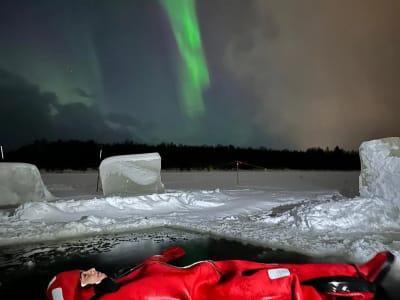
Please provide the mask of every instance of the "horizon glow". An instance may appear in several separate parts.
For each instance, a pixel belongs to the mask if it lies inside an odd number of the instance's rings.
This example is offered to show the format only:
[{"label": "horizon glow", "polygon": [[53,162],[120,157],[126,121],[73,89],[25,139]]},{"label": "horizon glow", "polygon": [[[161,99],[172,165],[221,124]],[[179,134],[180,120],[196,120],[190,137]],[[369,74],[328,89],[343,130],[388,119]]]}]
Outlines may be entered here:
[{"label": "horizon glow", "polygon": [[203,50],[200,32],[197,19],[195,4],[194,0],[160,0],[161,5],[163,6],[170,22],[172,31],[174,35],[182,61],[179,72],[180,79],[181,103],[182,108],[188,118],[194,118],[203,114],[205,110],[202,93],[210,84],[209,74],[207,65]]}]

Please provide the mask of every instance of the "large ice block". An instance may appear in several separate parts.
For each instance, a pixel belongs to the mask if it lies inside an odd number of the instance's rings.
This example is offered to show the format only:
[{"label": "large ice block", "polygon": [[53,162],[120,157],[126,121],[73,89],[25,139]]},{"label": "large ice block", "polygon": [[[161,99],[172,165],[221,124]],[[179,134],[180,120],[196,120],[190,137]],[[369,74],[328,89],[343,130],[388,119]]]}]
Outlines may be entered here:
[{"label": "large ice block", "polygon": [[44,184],[39,171],[35,165],[24,163],[16,163],[2,162],[0,165],[0,206],[5,206],[21,204],[26,202],[46,200],[52,199],[53,197]]},{"label": "large ice block", "polygon": [[359,150],[361,162],[361,172],[359,178],[359,186],[360,196],[368,198],[378,197],[389,201],[398,207],[400,204],[400,137],[389,137],[386,138],[368,141],[362,143]]},{"label": "large ice block", "polygon": [[138,154],[115,156],[110,157],[103,160],[100,165],[100,174],[103,192],[104,196],[115,195],[127,196],[132,195],[143,195],[155,193],[159,193],[164,191],[164,186],[161,181],[161,156],[157,153],[147,153],[143,154]]}]

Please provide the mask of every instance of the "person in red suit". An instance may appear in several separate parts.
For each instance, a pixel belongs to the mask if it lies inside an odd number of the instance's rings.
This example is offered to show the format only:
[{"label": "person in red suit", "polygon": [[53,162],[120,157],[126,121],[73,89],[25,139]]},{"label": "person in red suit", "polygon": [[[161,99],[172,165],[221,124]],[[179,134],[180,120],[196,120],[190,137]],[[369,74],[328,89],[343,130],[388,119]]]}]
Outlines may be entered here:
[{"label": "person in red suit", "polygon": [[386,275],[394,259],[393,255],[389,252],[379,252],[368,262],[362,265],[342,264],[268,264],[243,260],[201,261],[185,267],[179,267],[168,264],[170,260],[182,257],[186,252],[181,248],[176,246],[166,250],[159,255],[152,256],[125,274],[114,280],[93,268],[87,271],[75,270],[63,272],[55,276],[48,286],[47,295],[47,300],[142,300],[146,299],[169,300],[216,300],[263,299],[286,300],[333,300],[340,299],[367,300],[374,299],[378,282]]}]

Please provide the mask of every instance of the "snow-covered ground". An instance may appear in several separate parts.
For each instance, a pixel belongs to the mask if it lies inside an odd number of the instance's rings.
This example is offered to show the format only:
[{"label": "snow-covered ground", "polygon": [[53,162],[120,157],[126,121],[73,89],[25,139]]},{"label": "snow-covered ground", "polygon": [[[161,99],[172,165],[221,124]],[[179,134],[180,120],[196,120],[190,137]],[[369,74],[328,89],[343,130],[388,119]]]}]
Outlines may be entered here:
[{"label": "snow-covered ground", "polygon": [[[262,246],[294,251],[313,256],[343,256],[354,262],[365,262],[380,250],[389,250],[398,257],[400,253],[400,235],[399,208],[379,198],[362,198],[356,195],[350,197],[358,183],[358,172],[266,171],[236,173],[232,172],[162,172],[161,176],[166,189],[164,193],[133,197],[105,197],[96,191],[97,172],[76,173],[72,172],[58,173],[42,173],[43,181],[56,200],[28,202],[15,207],[0,210],[0,246],[47,241],[110,233],[131,232],[164,226],[223,237]],[[395,278],[400,278],[398,259],[393,271]]]},{"label": "snow-covered ground", "polygon": [[[96,195],[96,173],[53,173],[43,174],[43,179],[50,192],[59,197],[54,201],[27,202],[15,208],[0,211],[0,245],[6,245],[69,238],[94,234],[132,231],[156,227],[165,226],[206,233],[270,247],[291,250],[313,255],[342,255],[356,261],[364,261],[380,250],[391,250],[395,255],[400,255],[400,233],[399,208],[388,205],[384,200],[344,196],[339,190],[352,190],[357,176],[356,172],[332,172],[269,171],[265,172],[240,172],[238,177],[237,172],[163,172],[162,176],[166,189],[165,193],[133,197],[103,197],[100,193]],[[332,188],[336,179],[337,189],[323,187],[330,177]],[[190,182],[185,189],[185,182]],[[344,186],[347,181],[349,188]]]},{"label": "snow-covered ground", "polygon": [[[161,177],[166,189],[164,193],[132,197],[103,197],[100,191],[96,192],[97,172],[84,172],[42,173],[43,182],[56,199],[51,201],[41,201],[27,202],[16,207],[0,209],[0,246],[40,242],[111,233],[132,232],[164,226],[247,242],[251,244],[292,251],[314,256],[343,256],[356,263],[366,261],[378,251],[389,250],[398,257],[400,253],[400,208],[378,198],[362,198],[356,195],[359,172],[287,171],[232,172],[162,172]],[[395,277],[400,279],[400,267],[395,264]]]}]

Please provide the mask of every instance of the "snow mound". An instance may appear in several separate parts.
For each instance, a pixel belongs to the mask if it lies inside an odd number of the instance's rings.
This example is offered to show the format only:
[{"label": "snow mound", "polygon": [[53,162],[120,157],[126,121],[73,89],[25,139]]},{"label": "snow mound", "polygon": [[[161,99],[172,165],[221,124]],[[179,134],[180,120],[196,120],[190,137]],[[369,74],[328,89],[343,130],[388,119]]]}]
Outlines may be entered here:
[{"label": "snow mound", "polygon": [[0,163],[0,206],[4,206],[20,204],[27,202],[47,200],[52,199],[53,197],[44,184],[39,171],[35,165],[24,163]]},{"label": "snow mound", "polygon": [[363,142],[360,147],[361,171],[359,178],[359,189],[361,197],[370,198],[380,198],[390,202],[395,206],[399,206],[400,194],[400,137],[391,137]]},{"label": "snow mound", "polygon": [[143,195],[155,193],[159,193],[164,191],[164,186],[161,181],[161,156],[157,153],[147,153],[143,154],[139,154],[116,156],[110,157],[102,161],[100,165],[100,174],[103,192],[104,196],[117,195],[124,196],[139,195]]}]

